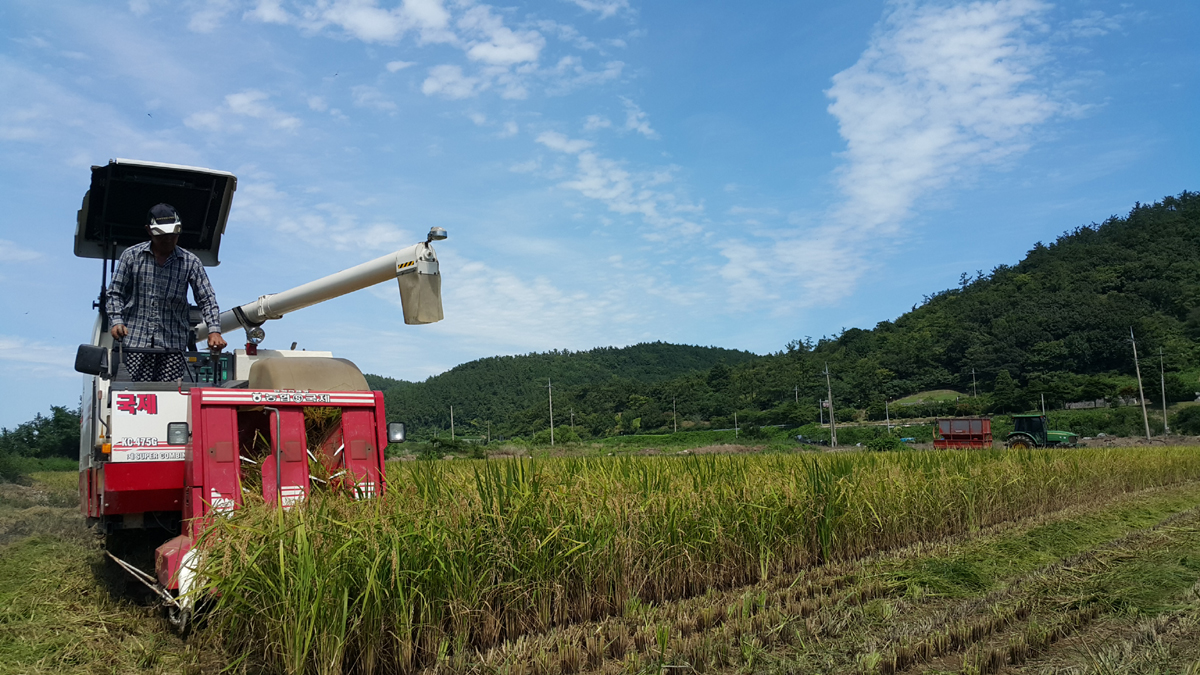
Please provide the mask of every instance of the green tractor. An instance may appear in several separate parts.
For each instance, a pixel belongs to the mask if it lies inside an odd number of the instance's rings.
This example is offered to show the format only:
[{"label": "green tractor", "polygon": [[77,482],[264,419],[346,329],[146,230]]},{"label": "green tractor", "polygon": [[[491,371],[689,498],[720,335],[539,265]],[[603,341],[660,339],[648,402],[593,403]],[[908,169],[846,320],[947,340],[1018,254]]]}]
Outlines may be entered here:
[{"label": "green tractor", "polygon": [[1079,438],[1078,434],[1066,431],[1056,431],[1048,430],[1046,416],[1036,414],[1019,414],[1013,415],[1014,430],[1006,438],[1006,447],[1011,448],[1072,447],[1077,446]]}]

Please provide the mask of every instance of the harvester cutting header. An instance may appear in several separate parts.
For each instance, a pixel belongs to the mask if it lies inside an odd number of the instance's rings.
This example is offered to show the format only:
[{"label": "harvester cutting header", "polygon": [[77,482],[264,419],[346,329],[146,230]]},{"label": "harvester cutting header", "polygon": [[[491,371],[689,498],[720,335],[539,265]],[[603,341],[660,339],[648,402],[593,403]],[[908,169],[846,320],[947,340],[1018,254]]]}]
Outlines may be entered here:
[{"label": "harvester cutting header", "polygon": [[[147,256],[135,282],[121,275],[121,284],[143,283],[140,312],[162,322],[183,296],[161,249],[165,232],[194,258],[181,252],[173,264],[216,266],[237,180],[231,173],[195,167],[118,159],[92,169],[91,183],[78,215],[74,254],[102,260],[101,286],[91,343],[79,346],[75,369],[87,374],[81,405],[80,480],[81,510],[105,534],[161,529],[178,534],[156,549],[154,576],[113,555],[114,560],[161,596],[178,626],[186,626],[199,551],[192,548],[211,519],[257,498],[285,509],[301,502],[318,486],[361,499],[382,494],[386,486],[383,451],[388,442],[404,442],[404,424],[386,422],[382,393],[371,391],[357,366],[328,352],[259,349],[266,335],[262,324],[308,306],[397,278],[405,324],[431,323],[443,319],[439,265],[431,242],[446,239],[445,229],[433,227],[425,241],[279,293],[270,294],[220,313],[215,327],[202,319],[199,307],[186,308],[189,348],[165,347],[142,338],[132,347],[121,316],[110,317],[109,307],[122,307],[109,282],[122,274],[116,263],[124,250],[141,245],[154,235],[153,256]],[[166,382],[131,376],[131,362],[152,355],[169,356],[182,364],[179,377]],[[211,333],[228,334],[245,331],[246,347],[225,353],[195,349]]]}]

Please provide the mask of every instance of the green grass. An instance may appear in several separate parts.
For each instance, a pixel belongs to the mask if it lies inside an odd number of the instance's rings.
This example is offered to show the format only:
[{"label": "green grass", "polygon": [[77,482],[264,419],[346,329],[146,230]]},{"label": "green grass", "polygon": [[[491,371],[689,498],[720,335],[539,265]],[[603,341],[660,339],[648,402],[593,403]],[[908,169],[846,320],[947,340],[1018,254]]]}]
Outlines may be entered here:
[{"label": "green grass", "polygon": [[1147,494],[1105,511],[1047,523],[1027,530],[966,543],[950,555],[924,560],[904,561],[895,567],[880,571],[889,581],[923,588],[925,592],[946,597],[966,597],[996,588],[1003,580],[1088,550],[1131,532],[1150,527],[1172,514],[1200,506],[1200,490],[1188,488]]},{"label": "green grass", "polygon": [[124,580],[105,571],[98,538],[85,529],[78,508],[77,471],[32,473],[30,486],[0,483],[0,673],[29,674],[43,673],[216,672],[220,658],[198,652],[190,653],[155,612],[115,594]]},{"label": "green grass", "polygon": [[897,400],[892,403],[892,405],[909,405],[921,403],[936,403],[954,401],[960,398],[966,398],[970,395],[951,390],[931,390],[929,391],[919,392]]}]

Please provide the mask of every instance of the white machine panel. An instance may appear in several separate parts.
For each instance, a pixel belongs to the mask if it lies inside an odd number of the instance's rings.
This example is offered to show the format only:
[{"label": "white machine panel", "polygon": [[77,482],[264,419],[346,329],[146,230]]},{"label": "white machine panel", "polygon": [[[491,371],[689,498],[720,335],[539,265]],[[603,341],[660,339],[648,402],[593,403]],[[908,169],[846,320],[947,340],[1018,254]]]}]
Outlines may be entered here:
[{"label": "white machine panel", "polygon": [[112,391],[112,411],[111,462],[169,461],[184,461],[185,445],[172,446],[168,444],[167,427],[170,422],[188,422],[188,394],[169,391]]}]

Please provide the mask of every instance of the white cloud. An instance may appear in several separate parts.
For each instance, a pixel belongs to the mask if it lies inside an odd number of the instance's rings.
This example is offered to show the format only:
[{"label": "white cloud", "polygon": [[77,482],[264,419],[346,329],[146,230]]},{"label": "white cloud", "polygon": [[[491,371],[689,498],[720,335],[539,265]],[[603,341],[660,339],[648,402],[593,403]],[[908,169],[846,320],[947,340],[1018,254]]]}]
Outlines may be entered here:
[{"label": "white cloud", "polygon": [[[444,285],[445,306],[454,308],[454,317],[442,324],[442,330],[466,339],[486,337],[486,341],[503,349],[538,350],[558,348],[566,344],[577,344],[584,334],[592,333],[611,317],[628,314],[627,304],[621,301],[617,294],[602,290],[598,293],[564,290],[543,276],[531,276],[446,254],[441,256],[454,271],[454,283]],[[571,321],[562,321],[569,315]]]},{"label": "white cloud", "polygon": [[560,183],[560,187],[578,192],[587,197],[604,203],[610,211],[624,215],[638,215],[646,223],[654,227],[656,231],[644,233],[643,237],[652,240],[663,240],[669,230],[672,235],[693,236],[702,232],[703,228],[687,216],[691,214],[703,214],[703,205],[691,203],[674,192],[654,188],[673,181],[671,170],[652,171],[636,175],[627,170],[621,163],[604,157],[590,150],[592,142],[580,139],[570,139],[559,132],[547,131],[539,135],[536,141],[552,150],[577,156],[577,171],[573,179]]},{"label": "white cloud", "polygon": [[189,127],[198,130],[214,132],[221,131],[227,127],[220,114],[214,111],[200,111],[188,116],[184,120],[184,124]]},{"label": "white cloud", "polygon": [[0,361],[9,362],[7,368],[35,374],[74,377],[78,375],[66,365],[73,362],[73,349],[28,340],[20,336],[0,335]]},{"label": "white cloud", "polygon": [[201,0],[189,3],[192,8],[191,16],[187,27],[192,31],[202,33],[209,33],[216,29],[223,18],[236,8],[233,0]]},{"label": "white cloud", "polygon": [[573,26],[562,24],[552,20],[540,20],[536,24],[541,31],[553,35],[562,41],[570,43],[577,48],[585,51],[592,50],[597,48],[596,44],[581,34]]},{"label": "white cloud", "polygon": [[511,120],[505,122],[501,131],[498,135],[502,138],[506,138],[514,136],[519,132],[519,127],[517,123]]},{"label": "white cloud", "polygon": [[361,107],[370,108],[383,111],[393,111],[397,109],[397,105],[386,97],[377,88],[365,85],[359,85],[351,88],[351,92],[356,106]]},{"label": "white cloud", "polygon": [[136,16],[142,16],[146,14],[150,11],[150,4],[149,0],[129,0],[128,5],[130,12]]},{"label": "white cloud", "polygon": [[246,12],[244,17],[257,20],[265,23],[288,24],[293,18],[283,9],[281,0],[258,0],[254,8]]},{"label": "white cloud", "polygon": [[100,157],[172,157],[176,162],[193,164],[202,163],[195,149],[168,136],[145,132],[131,124],[128,116],[102,101],[90,100],[80,95],[76,88],[61,85],[39,70],[29,70],[0,57],[0,82],[4,82],[5,96],[0,96],[0,141],[13,144],[29,144],[36,147],[37,156],[44,162],[63,162],[70,166],[86,168]]},{"label": "white cloud", "polygon": [[539,143],[553,150],[570,154],[576,154],[595,145],[590,141],[579,139],[571,139],[560,133],[552,131],[546,131],[539,135],[535,140]]},{"label": "white cloud", "polygon": [[1009,160],[1030,146],[1033,129],[1062,110],[1034,75],[1044,56],[1029,39],[1047,5],[1037,0],[997,0],[952,6],[896,3],[882,21],[857,63],[833,77],[829,108],[847,145],[838,177],[841,201],[820,225],[801,232],[775,233],[773,240],[754,247],[743,242],[725,242],[723,253],[729,262],[721,273],[735,283],[735,301],[772,296],[764,281],[772,279],[771,288],[800,287],[805,293],[791,293],[791,304],[826,304],[850,293],[860,272],[863,253],[896,235],[918,200],[981,167]]},{"label": "white cloud", "polygon": [[266,121],[272,128],[289,131],[297,129],[301,126],[300,119],[282,112],[267,103],[269,97],[267,93],[257,90],[248,90],[228,95],[225,98],[227,110],[233,114]]},{"label": "white cloud", "polygon": [[745,207],[734,205],[728,211],[728,215],[739,216],[747,215],[754,216],[775,216],[779,215],[778,209],[770,207]]},{"label": "white cloud", "polygon": [[286,235],[300,240],[322,251],[372,252],[394,250],[417,241],[414,235],[391,222],[362,222],[358,216],[345,210],[341,205],[329,203],[309,203],[301,196],[291,195],[278,189],[271,181],[244,175],[238,186],[238,217],[247,222],[263,223]]},{"label": "white cloud", "polygon": [[601,19],[608,18],[615,15],[623,10],[630,10],[628,0],[570,0],[574,4],[587,11],[599,13]]},{"label": "white cloud", "polygon": [[370,43],[389,43],[397,41],[410,31],[416,32],[423,43],[452,43],[457,40],[448,28],[450,17],[441,0],[404,0],[399,6],[389,9],[381,8],[376,0],[321,0],[306,4],[298,3],[294,13],[287,11],[279,0],[259,0],[253,9],[244,14],[246,18],[269,23],[293,25],[307,32],[314,33],[330,27],[337,27],[354,38]]},{"label": "white cloud", "polygon": [[468,43],[466,52],[469,59],[491,65],[502,66],[510,66],[521,63],[537,61],[541,50],[545,45],[545,39],[536,31],[514,31],[505,26],[502,19],[492,14],[490,8],[484,4],[469,8],[458,21],[457,26],[467,34],[475,37]]},{"label": "white cloud", "polygon": [[611,121],[607,118],[599,115],[588,115],[585,120],[584,129],[591,131],[606,128],[610,128],[612,125]]},{"label": "white cloud", "polygon": [[1094,10],[1086,16],[1069,21],[1067,27],[1069,33],[1081,37],[1099,37],[1120,29],[1123,20],[1128,19],[1127,15],[1108,15],[1099,10]]},{"label": "white cloud", "polygon": [[591,86],[614,80],[620,77],[624,68],[624,62],[618,61],[611,61],[604,64],[601,70],[588,70],[583,64],[579,57],[569,55],[561,58],[554,68],[548,70],[544,73],[551,83],[546,92],[552,95],[562,95],[584,86]]},{"label": "white cloud", "polygon": [[515,164],[509,167],[509,171],[516,173],[530,173],[539,169],[541,165],[540,159],[532,159],[525,162]]},{"label": "white cloud", "polygon": [[450,99],[461,99],[475,96],[479,91],[488,86],[486,82],[482,82],[479,78],[469,77],[464,75],[461,67],[456,65],[438,65],[430,69],[428,76],[422,85],[422,92],[428,96],[436,95]]},{"label": "white cloud", "polygon": [[[184,125],[194,129],[213,132],[235,131],[243,128],[236,118],[243,117],[261,120],[267,123],[270,128],[290,132],[295,131],[302,126],[301,121],[297,118],[279,110],[269,103],[270,96],[266,93],[258,90],[246,90],[225,96],[224,104],[213,110],[195,112],[184,119]],[[308,106],[323,105],[323,101],[316,96],[308,100]]]},{"label": "white cloud", "polygon": [[311,96],[307,98],[307,103],[310,109],[319,112],[323,112],[328,109],[328,105],[324,98],[320,96]]},{"label": "white cloud", "polygon": [[[472,67],[466,71],[463,64],[448,63],[431,68],[422,86],[423,93],[451,99],[469,98],[492,88],[504,99],[517,100],[529,97],[531,83],[542,82],[550,95],[561,95],[580,87],[601,84],[621,77],[625,63],[611,60],[590,71],[577,56],[563,56],[554,68],[543,68],[539,62],[547,41],[537,27],[580,50],[596,50],[596,45],[573,27],[550,20],[538,20],[513,27],[506,25],[505,17],[491,6],[467,0],[446,3],[442,0],[406,0],[391,9],[374,0],[301,0],[285,4],[280,0],[259,0],[243,16],[248,20],[290,25],[308,34],[334,29],[367,43],[394,43],[411,34],[416,34],[418,44],[447,44],[461,50]],[[602,2],[588,7],[606,17],[628,5],[623,2]],[[415,61],[390,61],[384,67],[391,73],[417,65]],[[635,128],[644,134],[649,125],[639,122]],[[233,0],[213,0],[221,4]]]},{"label": "white cloud", "polygon": [[24,248],[9,240],[4,239],[0,239],[0,262],[23,262],[33,260],[42,257],[42,254],[33,250]]},{"label": "white cloud", "polygon": [[650,139],[658,138],[658,134],[650,126],[647,113],[641,110],[634,102],[627,98],[621,97],[626,109],[626,118],[625,129],[631,131],[635,131]]},{"label": "white cloud", "polygon": [[839,131],[848,144],[839,185],[846,198],[840,213],[842,221],[860,228],[894,229],[909,213],[918,197],[942,186],[970,167],[996,163],[1028,148],[1031,128],[1053,116],[1059,107],[1045,92],[1035,88],[1033,71],[1040,61],[1040,52],[1025,40],[1025,31],[1048,6],[1036,0],[999,0],[959,6],[914,8],[903,4],[889,15],[856,65],[834,76],[829,110],[839,121]]}]

